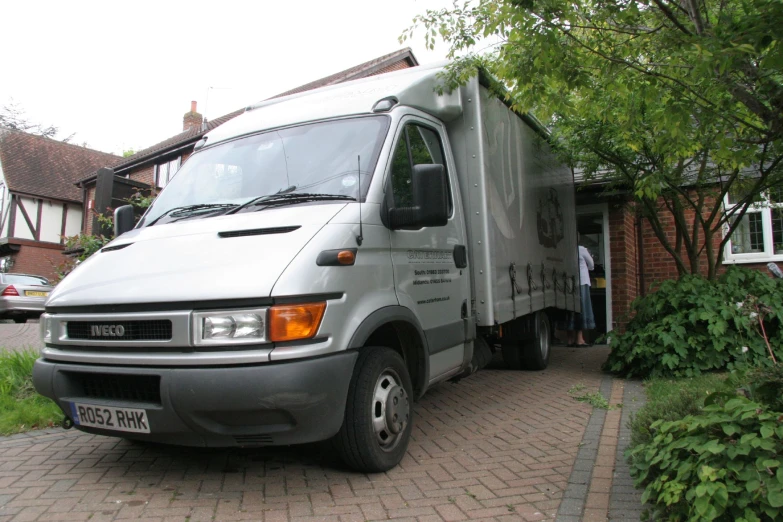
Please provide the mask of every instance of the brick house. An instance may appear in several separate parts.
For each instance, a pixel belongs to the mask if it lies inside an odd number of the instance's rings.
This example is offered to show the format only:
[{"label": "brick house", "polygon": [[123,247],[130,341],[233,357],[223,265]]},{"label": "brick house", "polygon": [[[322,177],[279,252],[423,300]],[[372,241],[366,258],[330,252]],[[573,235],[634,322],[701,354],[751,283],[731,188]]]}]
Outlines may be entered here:
[{"label": "brick house", "polygon": [[[156,190],[164,187],[170,178],[174,176],[180,165],[192,154],[195,143],[199,141],[203,135],[244,112],[243,108],[207,122],[197,111],[197,106],[195,101],[191,103],[191,110],[183,116],[183,132],[136,153],[120,161],[99,165],[99,167],[111,167],[114,177],[107,170],[100,174],[93,167],[89,176],[79,179],[76,185],[84,191],[84,205],[92,217],[85,220],[84,233],[91,234],[98,226],[95,210],[105,212],[106,208],[112,208],[117,199],[115,185],[132,185],[140,189],[150,188]],[[285,96],[361,78],[416,66],[419,64],[409,47],[380,57],[276,95],[272,98]]]},{"label": "brick house", "polygon": [[73,184],[85,171],[120,160],[118,156],[15,130],[0,129],[0,270],[16,273],[25,273],[43,276],[49,279],[55,278],[55,267],[62,262],[63,237],[78,234],[83,227],[82,192]]},{"label": "brick house", "polygon": [[[676,264],[659,240],[648,221],[636,212],[631,195],[621,193],[607,194],[602,187],[584,183],[577,190],[577,228],[582,235],[586,247],[591,251],[597,266],[591,275],[594,279],[591,291],[598,330],[602,332],[616,328],[622,328],[626,324],[633,300],[656,288],[662,281],[678,278]],[[775,202],[783,201],[783,188],[778,188],[780,193],[748,211],[723,252],[722,266],[734,265],[764,271],[768,262],[783,262],[783,204]],[[667,212],[660,212],[659,217],[669,242],[675,244],[674,216]],[[729,196],[725,201],[706,200],[705,211],[713,209],[716,203],[730,207]],[[712,247],[718,256],[722,236],[713,237]],[[706,257],[700,268],[704,276],[707,272]]]}]

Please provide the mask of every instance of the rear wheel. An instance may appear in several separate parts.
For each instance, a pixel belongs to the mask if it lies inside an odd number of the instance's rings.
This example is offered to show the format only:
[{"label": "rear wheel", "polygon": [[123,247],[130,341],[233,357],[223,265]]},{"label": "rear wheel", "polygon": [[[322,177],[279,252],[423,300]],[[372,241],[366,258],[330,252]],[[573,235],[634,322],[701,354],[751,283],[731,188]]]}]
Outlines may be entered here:
[{"label": "rear wheel", "polygon": [[524,343],[522,347],[521,360],[523,368],[529,370],[543,370],[548,366],[550,355],[551,327],[547,315],[542,311],[536,312],[535,323],[535,338],[531,341]]},{"label": "rear wheel", "polygon": [[370,347],[360,350],[349,388],[343,425],[332,441],[343,461],[352,469],[364,472],[381,472],[390,469],[398,464],[407,450],[412,426],[412,385],[406,365],[398,353],[386,347]]},{"label": "rear wheel", "polygon": [[21,317],[13,317],[14,324],[15,323],[21,324],[27,322],[27,318],[23,316],[19,316]]},{"label": "rear wheel", "polygon": [[544,370],[548,365],[550,354],[551,328],[546,312],[540,311],[535,314],[533,321],[534,331],[534,336],[532,340],[528,340],[502,345],[503,359],[509,368],[515,370]]}]

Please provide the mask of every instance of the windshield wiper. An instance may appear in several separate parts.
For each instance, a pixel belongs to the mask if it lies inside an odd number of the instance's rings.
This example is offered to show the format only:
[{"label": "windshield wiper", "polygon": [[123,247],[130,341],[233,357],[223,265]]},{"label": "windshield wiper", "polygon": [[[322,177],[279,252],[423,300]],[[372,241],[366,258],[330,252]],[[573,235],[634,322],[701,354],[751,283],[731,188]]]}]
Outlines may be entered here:
[{"label": "windshield wiper", "polygon": [[347,200],[357,201],[355,197],[345,195],[331,194],[293,193],[278,193],[276,194],[271,194],[254,198],[227,213],[228,214],[234,214],[244,209],[252,206],[269,205],[291,204],[310,201]]},{"label": "windshield wiper", "polygon": [[152,226],[165,216],[176,217],[185,216],[193,212],[211,209],[232,209],[240,205],[236,204],[231,204],[227,203],[219,204],[220,203],[208,204],[204,203],[202,204],[196,204],[171,208],[150,222],[147,226]]}]

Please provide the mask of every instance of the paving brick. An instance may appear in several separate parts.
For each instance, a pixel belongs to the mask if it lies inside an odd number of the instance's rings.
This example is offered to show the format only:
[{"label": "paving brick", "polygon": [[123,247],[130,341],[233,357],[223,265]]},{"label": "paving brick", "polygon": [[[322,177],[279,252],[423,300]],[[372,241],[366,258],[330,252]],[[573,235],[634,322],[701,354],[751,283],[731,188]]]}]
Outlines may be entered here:
[{"label": "paving brick", "polygon": [[[321,520],[343,522],[396,519],[422,522],[448,520],[551,520],[561,506],[561,517],[582,516],[590,477],[599,454],[613,467],[616,447],[602,451],[599,443],[618,445],[622,435],[619,417],[574,400],[566,391],[578,382],[595,391],[607,380],[599,371],[608,349],[572,350],[554,346],[550,367],[544,372],[510,372],[497,359],[485,370],[456,384],[446,383],[431,390],[415,406],[416,423],[411,443],[401,465],[387,473],[364,475],[333,467],[334,460],[315,447],[216,450],[145,445],[72,431],[48,430],[12,437],[0,437],[0,507],[0,522],[15,517],[25,520],[191,520]],[[603,430],[607,421],[616,422],[617,438],[612,440]],[[582,495],[581,501],[566,494],[572,485],[583,487],[570,493]],[[604,470],[595,478],[609,480]]]}]

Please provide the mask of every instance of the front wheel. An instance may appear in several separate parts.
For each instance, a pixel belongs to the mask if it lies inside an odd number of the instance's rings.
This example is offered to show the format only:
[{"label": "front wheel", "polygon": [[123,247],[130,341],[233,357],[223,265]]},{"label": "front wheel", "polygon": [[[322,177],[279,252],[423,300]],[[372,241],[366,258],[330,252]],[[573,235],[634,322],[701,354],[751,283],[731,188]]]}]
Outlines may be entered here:
[{"label": "front wheel", "polygon": [[388,470],[397,465],[402,459],[409,443],[413,419],[412,402],[412,383],[406,366],[400,355],[386,347],[367,347],[360,350],[349,388],[343,424],[333,441],[339,455],[350,468],[363,472],[380,472]]}]

